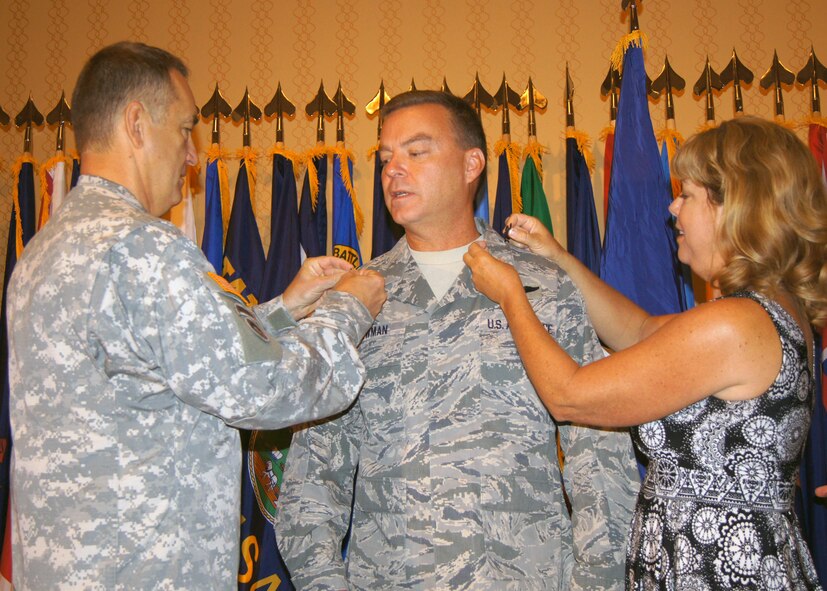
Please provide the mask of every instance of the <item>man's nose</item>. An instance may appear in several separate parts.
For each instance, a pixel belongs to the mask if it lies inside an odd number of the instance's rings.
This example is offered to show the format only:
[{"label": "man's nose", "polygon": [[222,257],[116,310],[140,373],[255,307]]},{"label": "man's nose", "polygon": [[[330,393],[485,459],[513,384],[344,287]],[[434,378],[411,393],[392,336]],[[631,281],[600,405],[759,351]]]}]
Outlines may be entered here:
[{"label": "man's nose", "polygon": [[197,152],[191,135],[188,140],[187,147],[186,164],[190,166],[194,166],[198,164],[198,159]]}]

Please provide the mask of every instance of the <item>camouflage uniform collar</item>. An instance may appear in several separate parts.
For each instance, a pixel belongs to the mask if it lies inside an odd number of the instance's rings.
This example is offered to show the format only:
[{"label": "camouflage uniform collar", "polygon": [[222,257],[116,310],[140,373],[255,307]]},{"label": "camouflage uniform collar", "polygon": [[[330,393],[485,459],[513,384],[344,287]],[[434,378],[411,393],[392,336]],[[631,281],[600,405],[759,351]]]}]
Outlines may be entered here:
[{"label": "camouflage uniform collar", "polygon": [[83,190],[93,188],[97,190],[102,190],[114,197],[119,198],[142,211],[147,211],[144,207],[132,193],[125,187],[106,178],[89,174],[84,174],[79,176],[77,184],[78,189]]}]

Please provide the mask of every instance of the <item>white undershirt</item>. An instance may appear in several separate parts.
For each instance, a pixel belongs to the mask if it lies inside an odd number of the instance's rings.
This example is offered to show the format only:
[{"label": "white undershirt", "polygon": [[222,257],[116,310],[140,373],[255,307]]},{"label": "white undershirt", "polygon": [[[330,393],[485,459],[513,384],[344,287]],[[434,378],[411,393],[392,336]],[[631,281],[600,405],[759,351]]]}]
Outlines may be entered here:
[{"label": "white undershirt", "polygon": [[454,282],[465,266],[463,256],[473,242],[479,239],[479,237],[473,241],[457,248],[441,251],[416,251],[411,248],[411,254],[418,265],[424,277],[438,300],[442,298]]}]

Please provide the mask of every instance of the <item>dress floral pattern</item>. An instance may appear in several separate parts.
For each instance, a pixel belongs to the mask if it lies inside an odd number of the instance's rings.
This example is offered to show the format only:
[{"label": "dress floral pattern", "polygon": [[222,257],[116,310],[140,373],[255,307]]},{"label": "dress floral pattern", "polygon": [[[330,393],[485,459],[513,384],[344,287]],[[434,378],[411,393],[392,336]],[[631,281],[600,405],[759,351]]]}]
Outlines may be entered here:
[{"label": "dress floral pattern", "polygon": [[666,590],[821,590],[808,548],[803,540],[793,508],[794,488],[801,453],[808,431],[814,396],[813,372],[808,363],[807,346],[799,327],[780,305],[753,292],[740,292],[727,297],[747,297],[759,303],[771,317],[782,342],[782,365],[776,380],[765,393],[751,400],[731,402],[709,397],[660,420],[641,425],[632,431],[635,441],[649,461],[649,469],[638,498],[627,554],[627,588],[635,591]]}]

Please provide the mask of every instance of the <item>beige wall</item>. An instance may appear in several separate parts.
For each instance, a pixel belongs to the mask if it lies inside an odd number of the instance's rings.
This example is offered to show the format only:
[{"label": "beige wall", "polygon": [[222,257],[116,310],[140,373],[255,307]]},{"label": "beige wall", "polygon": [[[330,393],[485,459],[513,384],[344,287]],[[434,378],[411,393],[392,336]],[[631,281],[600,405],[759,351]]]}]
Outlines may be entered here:
[{"label": "beige wall", "polygon": [[[128,38],[162,46],[184,57],[191,69],[191,82],[198,104],[205,103],[217,81],[233,108],[240,101],[246,87],[261,108],[270,100],[279,82],[300,113],[286,124],[286,146],[302,152],[315,144],[315,122],[302,114],[322,80],[331,95],[340,80],[345,92],[357,106],[357,115],[346,123],[346,142],[356,156],[355,191],[367,219],[371,219],[372,165],[366,154],[376,139],[376,123],[363,111],[383,80],[390,95],[407,89],[413,77],[418,88],[438,88],[445,76],[453,92],[465,94],[477,72],[488,91],[497,89],[504,73],[520,93],[530,77],[549,101],[548,109],[537,117],[537,137],[547,148],[544,183],[557,235],[565,239],[564,70],[568,61],[574,83],[577,126],[594,140],[597,164],[593,177],[602,226],[602,143],[597,139],[608,122],[608,104],[598,94],[613,47],[630,26],[618,0],[522,0],[518,2],[483,0],[264,0],[232,3],[225,0],[0,0],[0,105],[14,118],[30,94],[44,116],[56,103],[63,89],[69,94],[83,61],[102,45]],[[734,49],[759,78],[769,66],[775,49],[782,63],[796,72],[804,66],[811,46],[827,61],[827,0],[645,0],[640,11],[640,26],[650,40],[645,62],[651,78],[658,76],[666,53],[674,69],[687,80],[687,90],[676,99],[677,127],[687,137],[704,121],[704,101],[693,98],[691,90],[708,54],[714,69],[721,70]],[[23,130],[0,127],[0,244],[5,245],[11,197],[11,166],[23,148]],[[271,174],[267,162],[260,161],[255,207],[266,250],[268,242]],[[771,118],[774,97],[760,90],[757,81],[744,92],[746,112]],[[784,93],[787,119],[799,119],[809,114],[809,89],[796,87]],[[34,131],[34,156],[43,163],[54,150],[56,130],[46,127]],[[275,122],[262,121],[253,125],[252,144],[264,155],[275,139]],[[222,145],[233,152],[241,146],[241,126],[223,124]],[[719,119],[733,116],[731,88],[715,99]],[[500,136],[500,115],[482,115],[491,146]],[[512,115],[512,140],[526,140],[527,117]],[[209,123],[203,122],[196,131],[196,143],[203,155],[209,143]],[[650,104],[655,130],[664,127],[663,102]],[[370,254],[370,223],[361,239],[364,258]],[[196,216],[203,217],[203,191],[196,194]],[[335,142],[335,123],[328,123],[327,143]],[[237,161],[230,164],[234,187]],[[493,195],[495,167],[489,167]]]}]

